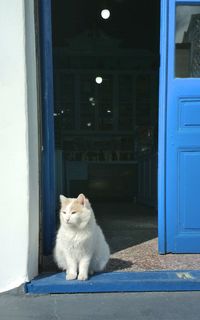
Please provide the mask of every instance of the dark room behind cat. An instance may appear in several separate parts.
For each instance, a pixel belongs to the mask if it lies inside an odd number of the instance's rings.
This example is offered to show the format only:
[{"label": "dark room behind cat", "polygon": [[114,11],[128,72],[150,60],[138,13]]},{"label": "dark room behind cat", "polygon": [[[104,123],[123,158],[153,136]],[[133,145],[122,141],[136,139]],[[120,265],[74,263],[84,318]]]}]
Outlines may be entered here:
[{"label": "dark room behind cat", "polygon": [[52,17],[54,72],[54,118],[55,134],[57,191],[56,196],[59,211],[59,194],[64,194],[69,197],[76,197],[80,193],[84,193],[92,203],[97,221],[104,230],[110,246],[112,255],[107,270],[133,270],[133,258],[127,260],[124,256],[128,248],[132,248],[147,241],[156,241],[157,233],[157,134],[158,82],[159,30],[159,1],[147,1],[144,8],[143,3],[136,3],[130,0],[119,1],[113,0],[104,3],[100,1],[52,1]]}]

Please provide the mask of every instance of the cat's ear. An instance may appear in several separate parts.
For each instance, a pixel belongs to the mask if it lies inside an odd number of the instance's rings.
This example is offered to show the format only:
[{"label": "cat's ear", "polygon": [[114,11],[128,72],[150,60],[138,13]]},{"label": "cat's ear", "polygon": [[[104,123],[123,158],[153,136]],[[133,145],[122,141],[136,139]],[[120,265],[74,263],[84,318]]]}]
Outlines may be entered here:
[{"label": "cat's ear", "polygon": [[61,206],[64,206],[65,204],[65,206],[69,203],[69,199],[64,196],[65,195],[60,195],[60,200]]},{"label": "cat's ear", "polygon": [[89,209],[91,208],[91,205],[88,199],[86,197],[85,199],[84,206]]},{"label": "cat's ear", "polygon": [[85,196],[83,194],[79,194],[78,198],[77,196],[77,201],[82,205],[84,205],[85,201]]}]

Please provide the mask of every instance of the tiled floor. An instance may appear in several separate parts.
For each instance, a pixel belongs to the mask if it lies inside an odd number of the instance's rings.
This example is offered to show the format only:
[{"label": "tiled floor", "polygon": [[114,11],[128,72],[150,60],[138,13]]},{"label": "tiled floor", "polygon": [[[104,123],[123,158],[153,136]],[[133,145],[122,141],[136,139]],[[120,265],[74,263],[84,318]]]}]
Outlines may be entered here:
[{"label": "tiled floor", "polygon": [[[93,206],[97,220],[102,228],[111,249],[111,257],[108,265],[106,271],[130,271],[169,270],[200,269],[200,254],[174,254],[160,255],[158,254],[157,223],[157,214],[153,209],[136,205],[132,203],[118,202],[113,203],[97,203]],[[57,269],[50,256],[44,259],[44,266],[43,271],[56,271]]]}]

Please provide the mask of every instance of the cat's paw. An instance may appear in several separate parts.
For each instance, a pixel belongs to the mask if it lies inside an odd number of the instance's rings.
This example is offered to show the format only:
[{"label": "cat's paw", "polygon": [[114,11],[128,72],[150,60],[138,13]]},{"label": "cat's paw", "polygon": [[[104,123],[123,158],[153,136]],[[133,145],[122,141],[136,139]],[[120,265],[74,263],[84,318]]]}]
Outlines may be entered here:
[{"label": "cat's paw", "polygon": [[88,275],[86,274],[79,274],[78,276],[78,280],[84,281],[88,279]]},{"label": "cat's paw", "polygon": [[67,274],[66,275],[66,280],[75,280],[77,278],[77,274],[75,273],[69,273]]}]

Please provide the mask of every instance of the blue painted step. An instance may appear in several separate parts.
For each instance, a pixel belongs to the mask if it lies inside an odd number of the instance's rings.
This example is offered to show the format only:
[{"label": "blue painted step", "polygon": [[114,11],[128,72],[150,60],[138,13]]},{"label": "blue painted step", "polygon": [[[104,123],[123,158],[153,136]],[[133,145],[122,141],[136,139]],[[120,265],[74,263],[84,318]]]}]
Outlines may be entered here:
[{"label": "blue painted step", "polygon": [[87,281],[80,281],[76,280],[72,281],[66,281],[64,272],[53,274],[45,274],[37,277],[25,285],[26,292],[31,294],[76,293],[110,292],[123,292],[156,291],[200,291],[200,271],[188,270],[178,271],[163,271],[141,272],[115,272],[98,274],[93,276]]}]

